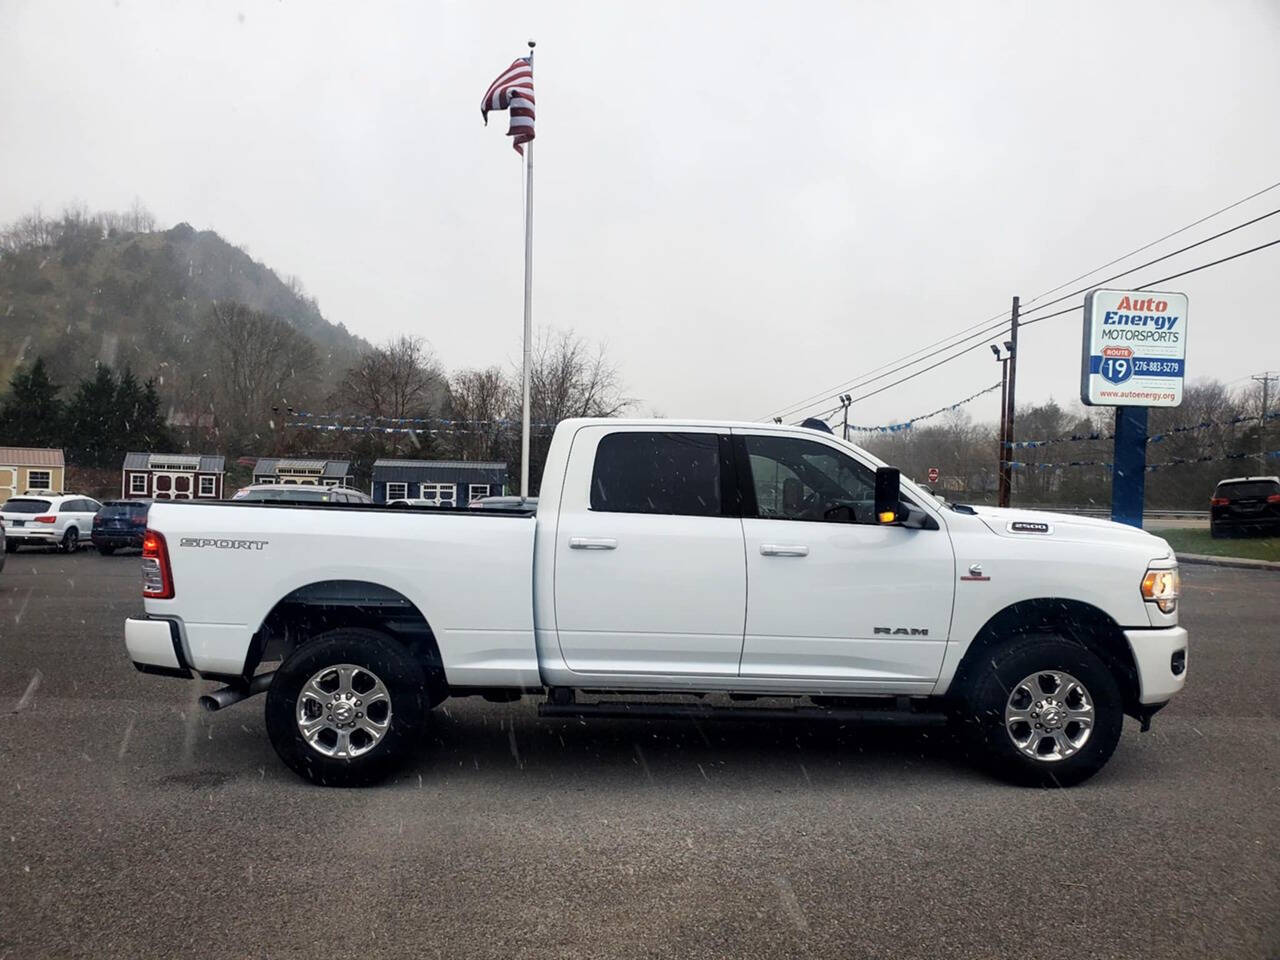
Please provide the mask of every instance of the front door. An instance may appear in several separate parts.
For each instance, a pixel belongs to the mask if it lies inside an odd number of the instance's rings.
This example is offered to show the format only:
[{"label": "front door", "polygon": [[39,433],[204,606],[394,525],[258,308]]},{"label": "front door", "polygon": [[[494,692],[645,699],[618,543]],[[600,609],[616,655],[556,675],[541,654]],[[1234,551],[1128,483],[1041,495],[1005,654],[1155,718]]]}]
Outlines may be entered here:
[{"label": "front door", "polygon": [[744,504],[748,602],[741,676],[866,681],[870,690],[877,682],[936,681],[946,645],[954,592],[954,557],[945,529],[911,529],[874,522],[874,471],[833,440],[782,434],[750,434],[734,430],[738,466],[756,503]]},{"label": "front door", "polygon": [[0,505],[9,498],[18,495],[17,484],[17,468],[5,467],[0,467]]},{"label": "front door", "polygon": [[570,670],[594,674],[736,676],[741,651],[746,593],[741,519],[725,503],[732,497],[729,436],[697,429],[672,427],[665,430],[622,426],[584,426],[573,436],[556,532],[554,587],[556,624],[561,652]]}]

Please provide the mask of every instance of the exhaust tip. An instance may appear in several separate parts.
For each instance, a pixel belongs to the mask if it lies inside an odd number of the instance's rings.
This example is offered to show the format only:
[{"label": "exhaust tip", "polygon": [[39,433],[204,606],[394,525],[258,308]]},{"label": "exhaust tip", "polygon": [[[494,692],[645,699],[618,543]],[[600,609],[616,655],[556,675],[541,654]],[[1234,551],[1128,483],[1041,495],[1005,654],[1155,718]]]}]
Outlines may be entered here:
[{"label": "exhaust tip", "polygon": [[199,698],[199,705],[208,712],[217,712],[222,706],[217,699],[210,695],[204,695]]}]

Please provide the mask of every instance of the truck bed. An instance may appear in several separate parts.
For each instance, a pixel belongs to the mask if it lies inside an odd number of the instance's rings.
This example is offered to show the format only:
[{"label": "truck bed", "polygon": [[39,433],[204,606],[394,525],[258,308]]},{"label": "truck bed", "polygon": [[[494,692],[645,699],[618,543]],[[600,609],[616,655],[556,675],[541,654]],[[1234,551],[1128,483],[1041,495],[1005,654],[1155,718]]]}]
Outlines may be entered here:
[{"label": "truck bed", "polygon": [[425,617],[446,663],[448,683],[459,686],[530,686],[539,683],[532,614],[532,571],[536,520],[531,511],[473,510],[345,504],[310,504],[162,501],[151,505],[147,526],[164,537],[172,568],[174,599],[145,601],[148,615],[174,618],[188,664],[203,673],[238,674],[243,668],[254,635],[272,609],[292,592],[324,583],[369,584],[398,593]]}]

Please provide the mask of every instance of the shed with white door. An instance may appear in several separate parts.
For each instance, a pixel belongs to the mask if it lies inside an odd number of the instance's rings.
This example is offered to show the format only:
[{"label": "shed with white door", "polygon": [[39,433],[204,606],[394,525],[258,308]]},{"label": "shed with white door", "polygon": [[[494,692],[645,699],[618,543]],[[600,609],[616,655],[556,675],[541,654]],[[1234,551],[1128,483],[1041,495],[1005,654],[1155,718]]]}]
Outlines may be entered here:
[{"label": "shed with white door", "polygon": [[161,500],[222,499],[225,473],[225,457],[211,455],[131,452],[126,454],[122,469],[121,498],[149,498]]},{"label": "shed with white door", "polygon": [[20,496],[29,491],[46,491],[61,492],[64,488],[65,461],[63,451],[59,449],[16,447],[0,447],[0,503],[12,496]]},{"label": "shed with white door", "polygon": [[379,459],[373,464],[371,495],[376,504],[398,499],[422,499],[443,507],[466,507],[473,499],[504,494],[507,481],[507,466],[506,462]]}]

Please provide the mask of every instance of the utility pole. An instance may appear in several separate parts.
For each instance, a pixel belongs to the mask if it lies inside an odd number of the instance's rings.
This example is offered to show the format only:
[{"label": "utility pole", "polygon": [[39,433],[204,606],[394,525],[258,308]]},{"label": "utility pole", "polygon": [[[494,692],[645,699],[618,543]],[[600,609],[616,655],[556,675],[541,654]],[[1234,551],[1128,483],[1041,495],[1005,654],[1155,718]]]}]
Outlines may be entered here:
[{"label": "utility pole", "polygon": [[1252,380],[1260,382],[1262,391],[1261,398],[1261,405],[1259,419],[1259,474],[1266,474],[1266,420],[1268,412],[1269,384],[1273,381],[1280,381],[1280,376],[1269,372],[1251,377]]},{"label": "utility pole", "polygon": [[840,402],[843,408],[843,420],[842,437],[847,443],[848,439],[848,413],[852,400],[851,395],[845,394],[840,396]]},{"label": "utility pole", "polygon": [[1010,503],[1012,482],[1009,450],[1014,437],[1016,373],[1020,302],[1020,298],[1016,296],[1012,297],[1011,317],[1011,337],[1009,344],[1008,372],[1003,436],[1001,468],[998,496],[999,507],[1008,507]]}]

